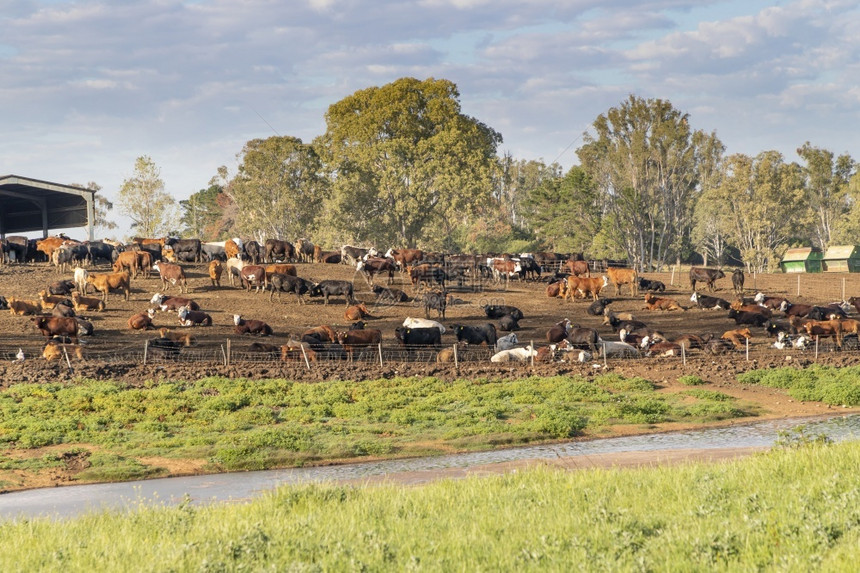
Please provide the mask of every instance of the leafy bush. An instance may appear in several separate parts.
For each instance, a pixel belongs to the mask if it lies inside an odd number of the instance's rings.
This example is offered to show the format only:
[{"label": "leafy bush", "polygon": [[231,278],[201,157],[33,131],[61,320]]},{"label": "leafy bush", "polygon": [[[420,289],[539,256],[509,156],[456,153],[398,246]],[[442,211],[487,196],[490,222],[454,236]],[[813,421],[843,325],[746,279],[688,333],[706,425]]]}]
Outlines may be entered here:
[{"label": "leafy bush", "polygon": [[702,385],[707,383],[703,379],[698,376],[692,375],[686,375],[678,378],[678,382],[684,385],[693,386]]}]

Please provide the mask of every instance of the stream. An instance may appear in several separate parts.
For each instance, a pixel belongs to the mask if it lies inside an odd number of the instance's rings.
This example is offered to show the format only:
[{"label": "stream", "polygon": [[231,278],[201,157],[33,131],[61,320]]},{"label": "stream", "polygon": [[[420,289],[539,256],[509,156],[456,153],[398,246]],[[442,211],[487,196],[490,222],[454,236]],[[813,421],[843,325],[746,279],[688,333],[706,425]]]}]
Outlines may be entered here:
[{"label": "stream", "polygon": [[561,443],[430,457],[358,463],[333,466],[258,471],[166,478],[128,482],[68,486],[13,492],[0,495],[0,519],[43,517],[67,518],[98,510],[130,510],[145,505],[175,505],[187,500],[194,504],[247,501],[281,485],[311,482],[358,480],[407,472],[427,472],[426,479],[410,479],[410,483],[432,480],[434,471],[532,459],[553,459],[614,453],[672,450],[735,448],[773,446],[781,431],[804,425],[806,435],[824,434],[835,441],[860,438],[860,413],[829,418],[798,418],[774,420],[715,428]]}]

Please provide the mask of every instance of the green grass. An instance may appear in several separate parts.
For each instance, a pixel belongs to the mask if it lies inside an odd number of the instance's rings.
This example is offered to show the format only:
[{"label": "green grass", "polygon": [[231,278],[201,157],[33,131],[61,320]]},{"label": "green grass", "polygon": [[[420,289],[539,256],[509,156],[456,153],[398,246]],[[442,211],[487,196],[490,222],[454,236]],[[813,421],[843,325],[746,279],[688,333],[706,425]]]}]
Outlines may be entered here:
[{"label": "green grass", "polygon": [[751,371],[738,375],[738,381],[747,384],[754,384],[787,389],[790,396],[799,401],[816,401],[833,405],[860,406],[860,367],[833,367],[814,365],[804,369],[784,368]]},{"label": "green grass", "polygon": [[98,513],[59,522],[39,519],[0,524],[0,571],[141,571],[571,571],[853,571],[860,556],[860,486],[856,477],[860,461],[860,442],[833,445],[809,443],[727,463],[620,470],[557,471],[541,468],[498,476],[438,482],[418,487],[315,485],[285,487],[245,505],[140,509],[131,513]]},{"label": "green grass", "polygon": [[133,458],[153,456],[208,460],[210,471],[263,469],[370,456],[413,456],[571,438],[611,424],[648,425],[674,421],[703,422],[751,414],[709,398],[687,405],[680,396],[657,393],[653,383],[644,379],[607,375],[590,378],[563,376],[503,380],[483,379],[448,382],[434,378],[397,378],[358,382],[344,381],[301,383],[275,379],[258,381],[212,377],[194,381],[157,381],[134,388],[115,381],[81,380],[73,384],[17,384],[0,393],[0,448],[27,449],[68,443],[93,445],[119,467],[116,472],[94,455],[92,468],[78,477],[90,480],[134,479],[159,474],[159,468],[138,467]]}]

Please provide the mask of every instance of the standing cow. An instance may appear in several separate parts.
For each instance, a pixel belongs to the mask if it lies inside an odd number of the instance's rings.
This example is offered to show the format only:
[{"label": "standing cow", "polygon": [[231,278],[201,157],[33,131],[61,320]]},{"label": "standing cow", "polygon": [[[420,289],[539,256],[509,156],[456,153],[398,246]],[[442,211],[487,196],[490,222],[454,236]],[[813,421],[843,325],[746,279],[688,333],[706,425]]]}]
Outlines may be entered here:
[{"label": "standing cow", "polygon": [[722,270],[716,269],[712,269],[700,267],[692,267],[689,273],[689,277],[691,285],[691,290],[696,292],[696,282],[705,282],[709,291],[713,292],[715,289],[715,281],[726,276]]}]

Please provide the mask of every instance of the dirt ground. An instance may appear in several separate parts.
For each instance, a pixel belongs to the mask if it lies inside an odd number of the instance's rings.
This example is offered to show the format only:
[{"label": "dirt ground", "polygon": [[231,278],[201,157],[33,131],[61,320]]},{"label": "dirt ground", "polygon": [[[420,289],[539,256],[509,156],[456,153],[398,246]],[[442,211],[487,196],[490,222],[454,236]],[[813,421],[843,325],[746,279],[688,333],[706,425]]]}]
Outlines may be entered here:
[{"label": "dirt ground", "polygon": [[[276,357],[254,362],[236,359],[224,365],[224,348],[229,345],[237,357],[255,340],[278,346],[311,327],[327,323],[337,330],[349,328],[343,299],[335,299],[326,307],[320,298],[300,306],[292,294],[270,303],[268,294],[249,292],[230,286],[225,274],[221,288],[212,287],[204,263],[184,265],[189,278],[189,294],[214,319],[211,327],[180,328],[175,313],[157,313],[154,324],[177,330],[190,330],[197,339],[196,347],[184,350],[180,361],[149,360],[143,365],[143,342],[158,335],[154,331],[131,331],[126,324],[127,318],[150,307],[151,296],[162,288],[159,277],[133,279],[131,298],[127,303],[120,294],[110,293],[105,311],[86,315],[96,330],[82,345],[84,359],[48,363],[40,357],[44,339],[28,318],[0,311],[0,388],[23,382],[72,381],[79,377],[119,379],[134,383],[155,379],[194,379],[211,375],[257,378],[284,377],[297,380],[362,379],[399,376],[436,376],[445,379],[480,377],[518,377],[531,375],[578,374],[588,376],[608,372],[644,377],[657,383],[661,392],[677,392],[688,387],[677,382],[679,377],[693,374],[759,412],[759,417],[798,417],[856,410],[793,401],[782,391],[738,384],[736,374],[752,369],[810,365],[814,362],[838,366],[860,364],[860,351],[833,352],[823,345],[819,351],[776,351],[762,329],[754,327],[749,356],[741,350],[718,358],[693,349],[685,358],[648,358],[577,363],[495,364],[486,360],[488,350],[466,351],[458,367],[433,361],[431,352],[423,363],[387,359],[381,366],[374,355],[364,362],[322,361],[308,367],[302,362],[281,362]],[[481,305],[504,304],[516,306],[525,314],[517,334],[522,344],[546,345],[547,328],[565,317],[582,326],[595,327],[606,340],[618,340],[610,327],[602,325],[602,318],[586,315],[587,303],[547,298],[543,282],[511,282],[508,286],[476,281],[471,287],[453,292],[459,303],[449,306],[444,325],[498,323],[485,317]],[[671,297],[690,310],[682,312],[646,311],[640,297],[632,298],[626,289],[617,298],[611,286],[603,294],[614,300],[610,308],[617,312],[628,311],[671,338],[682,333],[719,335],[735,326],[724,311],[694,309],[686,273],[645,273],[644,277],[665,282],[668,291],[660,295]],[[802,303],[825,303],[860,294],[860,276],[845,274],[805,275],[770,274],[746,277],[746,296],[750,297],[758,290]],[[384,346],[396,346],[394,330],[407,316],[423,317],[423,309],[415,303],[377,304],[365,278],[346,265],[297,264],[299,276],[313,280],[332,279],[354,280],[357,299],[366,302],[373,316],[366,326],[382,330]],[[38,292],[57,279],[69,278],[48,265],[36,263],[0,266],[0,295],[36,300]],[[237,336],[232,321],[233,314],[266,321],[274,330],[274,336],[263,338]],[[679,424],[649,428],[615,428],[593,437],[681,429]],[[718,280],[716,296],[732,300],[730,277]],[[396,275],[393,286],[413,295],[414,291],[404,275]],[[71,459],[69,472],[59,472],[52,483],[63,483],[81,462]],[[199,468],[192,464],[187,467],[169,467],[171,474],[195,473]],[[455,337],[448,331],[443,337],[443,345],[454,345]],[[25,352],[25,361],[14,360],[19,348]],[[105,265],[89,271],[109,272]],[[178,295],[176,286],[165,292]]]}]

